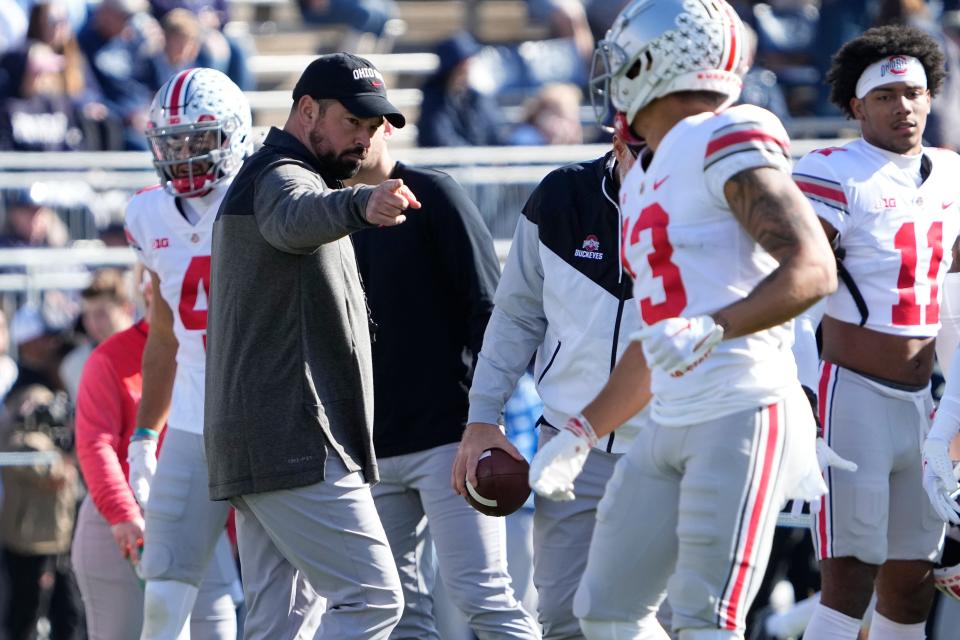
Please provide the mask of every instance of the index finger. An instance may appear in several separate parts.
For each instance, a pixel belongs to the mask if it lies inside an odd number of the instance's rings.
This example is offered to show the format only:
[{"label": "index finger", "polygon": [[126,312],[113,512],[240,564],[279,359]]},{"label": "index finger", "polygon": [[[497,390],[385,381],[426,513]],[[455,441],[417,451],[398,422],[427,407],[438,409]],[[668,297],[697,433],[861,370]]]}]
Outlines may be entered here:
[{"label": "index finger", "polygon": [[461,447],[458,451],[451,469],[451,486],[458,495],[463,495],[465,488],[462,483],[461,479],[465,477],[464,473],[465,465],[464,467],[462,444],[461,442]]},{"label": "index finger", "polygon": [[416,209],[420,209],[422,205],[413,192],[407,186],[403,185],[395,192],[400,196],[405,198],[409,207]]},{"label": "index finger", "polygon": [[469,444],[459,451],[452,474],[452,479],[456,491],[460,495],[465,497],[467,494],[466,483],[468,482],[475,488],[477,484],[476,469],[481,451],[477,451],[476,447]]}]

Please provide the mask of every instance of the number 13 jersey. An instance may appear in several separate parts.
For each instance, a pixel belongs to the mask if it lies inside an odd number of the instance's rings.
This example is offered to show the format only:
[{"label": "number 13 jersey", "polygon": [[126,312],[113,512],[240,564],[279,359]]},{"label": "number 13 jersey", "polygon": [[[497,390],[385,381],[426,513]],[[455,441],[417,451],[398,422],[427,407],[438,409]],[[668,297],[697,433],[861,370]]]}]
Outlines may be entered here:
[{"label": "number 13 jersey", "polygon": [[[867,328],[885,333],[917,337],[936,336],[940,326],[940,286],[951,261],[951,248],[960,228],[960,156],[950,151],[924,147],[921,173],[925,178],[918,188],[916,177],[901,169],[895,161],[898,157],[859,139],[840,147],[816,150],[802,158],[794,168],[794,179],[812,204],[818,215],[839,232],[838,245],[844,252],[843,263],[863,296],[868,310]],[[844,322],[860,324],[862,317],[850,292],[843,286],[827,300],[825,313]]]},{"label": "number 13 jersey", "polygon": [[[647,170],[632,169],[620,190],[621,209],[625,218],[623,234],[625,264],[635,279],[634,292],[644,324],[652,324],[671,317],[689,317],[712,313],[745,297],[778,266],[776,260],[751,238],[731,212],[724,195],[724,185],[733,176],[750,168],[769,167],[790,174],[789,139],[782,125],[772,113],[754,106],[742,105],[717,114],[708,112],[689,117],[676,124],[662,140]],[[707,421],[754,407],[765,406],[785,397],[798,378],[792,352],[792,324],[787,324],[721,343],[704,362],[678,379],[656,368],[652,372],[652,417],[661,424],[680,426]]]},{"label": "number 13 jersey", "polygon": [[200,217],[196,224],[191,224],[177,206],[176,199],[161,188],[152,188],[137,193],[127,205],[125,223],[128,240],[145,266],[159,276],[161,295],[172,311],[174,331],[178,344],[176,358],[177,368],[168,423],[168,427],[199,434],[203,431],[205,377],[205,352],[212,229],[221,201],[230,182],[220,185],[207,196],[192,199],[191,203],[203,208],[197,212]]}]

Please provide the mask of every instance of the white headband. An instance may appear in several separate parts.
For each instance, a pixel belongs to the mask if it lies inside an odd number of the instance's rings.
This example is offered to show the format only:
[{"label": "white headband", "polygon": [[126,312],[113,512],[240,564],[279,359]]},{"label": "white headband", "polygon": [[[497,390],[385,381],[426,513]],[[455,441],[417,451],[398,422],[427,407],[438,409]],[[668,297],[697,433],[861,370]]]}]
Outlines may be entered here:
[{"label": "white headband", "polygon": [[922,64],[918,59],[910,56],[896,55],[877,61],[866,68],[858,80],[856,87],[856,97],[861,100],[872,90],[883,85],[901,82],[905,82],[926,89],[927,85],[926,73]]}]

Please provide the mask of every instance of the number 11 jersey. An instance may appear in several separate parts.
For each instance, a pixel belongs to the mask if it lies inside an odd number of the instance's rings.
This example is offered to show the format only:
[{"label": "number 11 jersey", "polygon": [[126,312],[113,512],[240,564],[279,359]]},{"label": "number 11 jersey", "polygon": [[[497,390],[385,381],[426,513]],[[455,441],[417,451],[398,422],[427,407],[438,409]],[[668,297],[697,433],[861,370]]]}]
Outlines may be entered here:
[{"label": "number 11 jersey", "polygon": [[[635,167],[628,175],[620,191],[625,262],[635,279],[634,292],[644,324],[653,324],[671,317],[691,317],[714,312],[745,297],[776,268],[778,262],[753,240],[730,211],[723,189],[730,178],[747,169],[769,167],[790,175],[789,139],[781,123],[771,112],[745,104],[718,113],[707,112],[686,118],[674,126],[662,140],[645,172]],[[791,387],[797,384],[796,366],[792,354],[792,323],[788,323],[764,331],[722,342],[704,362],[678,379],[655,368],[652,373],[652,417],[663,425],[681,426],[708,421],[743,410],[772,404],[787,396]]]},{"label": "number 11 jersey", "polygon": [[[842,146],[813,151],[799,161],[794,170],[794,179],[812,204],[818,215],[839,232],[837,246],[843,250],[843,263],[863,296],[868,312],[866,327],[879,332],[914,337],[933,337],[940,328],[940,286],[951,262],[951,248],[960,228],[960,157],[952,151],[923,147],[920,171],[924,181],[917,187],[917,178],[897,165],[899,157],[859,139]],[[825,314],[845,322],[860,325],[861,315],[851,294],[842,284],[838,291],[827,299]]]},{"label": "number 11 jersey", "polygon": [[145,266],[159,276],[161,295],[172,311],[174,330],[178,343],[176,359],[177,368],[168,423],[168,427],[199,434],[203,431],[207,313],[207,297],[209,292],[212,227],[221,202],[229,185],[221,184],[206,197],[191,199],[191,204],[202,205],[197,223],[192,225],[178,206],[175,197],[158,187],[141,191],[132,198],[126,209],[125,223],[128,240]]}]

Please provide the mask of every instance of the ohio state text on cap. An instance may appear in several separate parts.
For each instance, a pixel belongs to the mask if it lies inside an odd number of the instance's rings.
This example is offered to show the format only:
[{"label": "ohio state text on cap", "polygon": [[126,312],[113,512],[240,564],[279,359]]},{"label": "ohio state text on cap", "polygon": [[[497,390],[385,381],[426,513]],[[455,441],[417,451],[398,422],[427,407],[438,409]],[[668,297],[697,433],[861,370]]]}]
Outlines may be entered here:
[{"label": "ohio state text on cap", "polygon": [[398,129],[405,125],[405,118],[399,110],[388,101],[384,79],[380,72],[366,59],[347,53],[335,53],[318,57],[304,70],[293,91],[293,98],[295,102],[305,95],[318,99],[335,99],[354,115],[361,117],[371,117],[382,116]]}]

